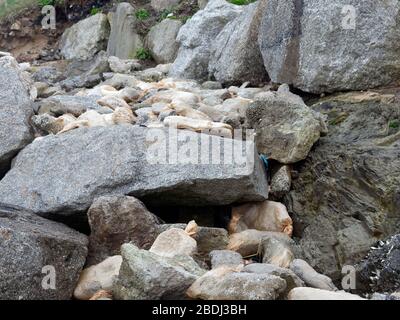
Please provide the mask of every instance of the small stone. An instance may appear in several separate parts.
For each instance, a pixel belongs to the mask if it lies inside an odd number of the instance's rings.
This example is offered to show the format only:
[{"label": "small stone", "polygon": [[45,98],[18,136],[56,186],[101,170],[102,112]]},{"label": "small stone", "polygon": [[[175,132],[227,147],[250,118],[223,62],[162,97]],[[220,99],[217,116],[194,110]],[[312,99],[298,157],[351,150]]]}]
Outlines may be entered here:
[{"label": "small stone", "polygon": [[194,256],[197,250],[197,242],[185,231],[181,229],[176,228],[172,228],[163,232],[158,236],[149,250],[151,252],[159,255],[165,257],[173,257],[177,255],[183,255]]},{"label": "small stone", "polygon": [[357,295],[348,293],[343,291],[337,291],[335,292],[313,288],[299,287],[300,288],[295,288],[290,291],[288,295],[288,300],[367,300]]},{"label": "small stone", "polygon": [[269,238],[264,238],[261,240],[258,252],[261,254],[263,263],[271,264],[283,268],[288,268],[294,259],[294,255],[292,251],[290,246],[288,245],[286,241],[279,240],[275,238],[271,237]]},{"label": "small stone", "polygon": [[219,268],[217,267],[224,266],[228,266],[235,267],[241,265],[243,265],[243,260],[242,256],[238,253],[234,251],[228,250],[214,250],[210,252],[211,265],[212,269]]}]

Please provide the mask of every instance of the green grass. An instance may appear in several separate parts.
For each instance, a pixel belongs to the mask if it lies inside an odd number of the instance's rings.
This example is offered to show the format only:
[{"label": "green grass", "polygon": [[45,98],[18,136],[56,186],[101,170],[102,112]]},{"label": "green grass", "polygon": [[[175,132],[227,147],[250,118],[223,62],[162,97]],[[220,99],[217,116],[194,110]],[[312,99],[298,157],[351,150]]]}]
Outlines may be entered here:
[{"label": "green grass", "polygon": [[95,7],[91,9],[90,14],[91,15],[95,15],[101,12],[102,12],[101,8],[99,8]]},{"label": "green grass", "polygon": [[257,1],[255,0],[227,0],[233,4],[238,5],[247,5],[251,3]]},{"label": "green grass", "polygon": [[148,10],[144,9],[138,9],[135,14],[136,18],[140,20],[145,20],[149,18],[150,16],[150,14]]},{"label": "green grass", "polygon": [[152,58],[151,54],[149,50],[145,48],[140,48],[136,51],[135,58],[136,58],[140,60],[148,60]]}]

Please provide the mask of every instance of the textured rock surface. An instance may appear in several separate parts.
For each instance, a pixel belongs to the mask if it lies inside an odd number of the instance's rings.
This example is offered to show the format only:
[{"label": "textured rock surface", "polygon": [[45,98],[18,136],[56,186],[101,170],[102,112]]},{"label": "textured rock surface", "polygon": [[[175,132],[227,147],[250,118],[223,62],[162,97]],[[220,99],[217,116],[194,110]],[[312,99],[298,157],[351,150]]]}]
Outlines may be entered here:
[{"label": "textured rock surface", "polygon": [[272,92],[268,92],[261,96],[249,106],[246,112],[247,120],[247,126],[256,131],[256,142],[259,152],[265,154],[268,158],[273,159],[285,164],[294,163],[305,159],[315,142],[319,139],[321,132],[325,132],[325,127],[318,115],[302,102],[301,98],[291,93],[286,85],[282,85],[276,93]]},{"label": "textured rock surface", "polygon": [[[46,220],[31,213],[8,205],[0,204],[0,272],[1,276],[0,287],[0,299],[10,300],[31,299],[45,300],[52,299],[70,299],[79,277],[80,272],[85,262],[87,251],[87,237],[59,223]],[[55,271],[55,289],[44,289],[41,284],[52,285],[49,277]]]},{"label": "textured rock surface", "polygon": [[258,253],[262,256],[262,262],[265,263],[274,265],[278,267],[285,268],[289,268],[289,267],[295,256],[290,245],[290,242],[286,240],[278,239],[274,237],[264,237],[260,242]]},{"label": "textured rock surface", "polygon": [[118,276],[120,267],[122,262],[122,258],[119,254],[108,258],[96,265],[87,268],[82,271],[80,275],[78,283],[74,291],[74,298],[81,300],[88,300],[97,292],[100,290],[112,291],[113,283]]},{"label": "textured rock surface", "polygon": [[20,69],[15,59],[6,56],[0,59],[0,179],[8,168],[11,160],[19,150],[32,141],[33,137],[29,123],[29,119],[33,112],[31,104],[31,81]]},{"label": "textured rock surface", "polygon": [[294,222],[295,235],[302,238],[301,243],[307,262],[318,271],[329,276],[334,280],[340,277],[340,269],[345,265],[357,263],[363,258],[378,238],[385,237],[399,232],[400,169],[399,129],[390,125],[396,119],[400,119],[400,109],[398,103],[389,101],[385,97],[378,94],[362,93],[354,93],[327,98],[312,107],[327,115],[329,124],[329,134],[321,139],[306,161],[295,168],[299,173],[298,178],[293,180],[292,190],[286,198],[287,208]]},{"label": "textured rock surface", "polygon": [[290,265],[290,269],[301,279],[309,286],[314,288],[332,291],[338,290],[337,289],[330,278],[326,276],[315,271],[306,261],[299,259],[294,259]]},{"label": "textured rock surface", "polygon": [[[165,163],[157,164],[157,153],[163,150],[168,139],[168,131],[161,129],[150,129],[128,125],[120,125],[108,127],[82,128],[57,136],[47,136],[31,144],[18,155],[14,166],[0,183],[0,200],[4,202],[19,205],[40,214],[48,216],[57,213],[64,216],[87,210],[94,198],[107,194],[123,194],[136,196],[145,202],[156,205],[166,204],[179,205],[222,205],[240,201],[251,201],[264,200],[267,196],[267,185],[264,169],[256,153],[251,156],[255,144],[249,143],[243,144],[237,140],[230,140],[189,132],[183,132],[190,141],[178,145],[177,151],[199,149],[200,138],[209,139],[210,145],[224,143],[235,144],[235,157],[240,149],[247,153],[244,165],[230,164],[183,164],[184,158],[180,156],[178,161],[174,164]],[[176,156],[175,150],[170,150],[170,157]],[[228,183],[231,188],[225,188]]]},{"label": "textured rock surface", "polygon": [[67,59],[71,59],[86,60],[91,58],[100,51],[105,49],[110,32],[110,28],[106,14],[99,13],[82,20],[71,27],[65,30],[60,41],[60,50],[62,55]]},{"label": "textured rock surface", "polygon": [[107,48],[107,53],[112,56],[115,56],[122,59],[131,59],[135,58],[137,49],[143,47],[143,43],[141,38],[136,31],[136,26],[137,20],[135,14],[135,10],[129,3],[123,2],[118,5],[115,13],[112,14],[111,21],[111,30]]},{"label": "textured rock surface", "polygon": [[290,291],[288,296],[288,300],[366,300],[359,296],[342,291],[335,292],[324,290],[312,288],[300,287],[302,288],[295,288]]},{"label": "textured rock surface", "polygon": [[49,114],[57,117],[67,113],[69,113],[77,117],[83,113],[88,110],[95,110],[100,108],[101,106],[97,103],[98,97],[92,96],[85,97],[83,96],[61,95],[57,95],[44,99],[39,103],[39,107],[38,114],[48,113]]},{"label": "textured rock surface", "polygon": [[159,219],[146,209],[145,205],[136,198],[127,196],[104,196],[96,199],[95,200],[88,211],[88,217],[91,230],[89,241],[89,252],[87,264],[90,265],[99,263],[110,256],[120,254],[120,248],[122,244],[129,242],[141,248],[148,249],[152,245],[158,234],[158,227]]},{"label": "textured rock surface", "polygon": [[270,186],[270,194],[273,198],[278,199],[280,199],[290,191],[291,185],[291,169],[289,165],[278,165],[272,169],[272,176]]},{"label": "textured rock surface", "polygon": [[275,300],[286,290],[286,281],[273,275],[249,273],[236,272],[225,266],[224,266],[208,272],[195,281],[188,290],[187,293],[189,297],[197,299],[210,300]]},{"label": "textured rock surface", "polygon": [[178,33],[177,40],[180,44],[177,57],[170,70],[170,76],[180,78],[203,80],[207,80],[208,76],[208,67],[211,51],[211,44],[215,39],[227,23],[235,18],[242,10],[241,6],[237,6],[222,0],[210,0],[204,10],[199,11],[185,23]]},{"label": "textured rock surface", "polygon": [[151,6],[157,11],[162,11],[166,9],[170,9],[179,4],[181,0],[151,0]]},{"label": "textured rock surface", "polygon": [[285,296],[291,290],[296,287],[304,287],[305,283],[292,271],[288,269],[278,267],[274,265],[263,263],[253,263],[248,265],[243,268],[242,272],[261,274],[265,274],[277,276],[285,280],[286,282],[286,287]]},{"label": "textured rock surface", "polygon": [[213,250],[210,254],[211,265],[212,269],[213,269],[217,268],[221,266],[230,266],[235,267],[244,263],[241,255],[238,253],[234,251],[228,250]]},{"label": "textured rock surface", "polygon": [[124,244],[121,248],[121,252],[123,259],[118,279],[114,286],[113,291],[115,299],[129,300],[146,299],[184,299],[186,291],[195,280],[204,273],[192,258],[188,256],[177,256],[173,258],[168,258],[159,256],[148,251],[139,249],[131,244]]},{"label": "textured rock surface", "polygon": [[183,230],[178,228],[171,228],[161,233],[156,239],[149,250],[151,252],[164,257],[173,257],[177,255],[181,255],[194,256],[197,250],[197,242]]},{"label": "textured rock surface", "polygon": [[177,35],[182,25],[182,22],[178,20],[168,19],[164,19],[157,25],[153,26],[146,37],[146,44],[150,51],[154,60],[160,64],[171,63],[175,60],[179,46],[178,42],[176,40]]},{"label": "textured rock surface", "polygon": [[268,3],[261,27],[259,38],[260,47],[263,54],[265,65],[272,81],[280,83],[289,83],[302,90],[315,93],[345,90],[358,90],[390,84],[398,80],[400,75],[400,58],[398,54],[400,47],[400,37],[397,23],[400,17],[400,3],[395,0],[380,2],[374,0],[360,1],[355,0],[347,1],[341,0],[335,1],[323,0],[302,1],[292,0],[287,1],[273,0],[263,0]]},{"label": "textured rock surface", "polygon": [[248,81],[255,86],[268,80],[268,76],[264,66],[262,56],[257,41],[260,22],[263,15],[266,2],[257,2],[246,6],[243,12],[237,17],[227,24],[212,43],[212,51],[209,66],[210,75],[214,76],[217,81],[226,84],[241,84]]},{"label": "textured rock surface", "polygon": [[375,247],[372,248],[365,259],[357,265],[357,290],[389,293],[393,293],[400,290],[400,235],[398,234],[378,243]]}]

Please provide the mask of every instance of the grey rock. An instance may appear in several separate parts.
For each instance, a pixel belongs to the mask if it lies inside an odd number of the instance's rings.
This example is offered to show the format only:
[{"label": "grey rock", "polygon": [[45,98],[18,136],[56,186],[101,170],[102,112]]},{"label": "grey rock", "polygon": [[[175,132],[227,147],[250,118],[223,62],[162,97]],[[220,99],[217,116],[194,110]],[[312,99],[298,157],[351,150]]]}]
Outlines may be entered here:
[{"label": "grey rock", "polygon": [[162,11],[166,9],[170,9],[174,7],[180,3],[182,1],[180,0],[151,0],[151,7],[157,11]]},{"label": "grey rock", "polygon": [[262,257],[262,262],[265,263],[274,265],[278,267],[288,268],[294,259],[295,257],[290,244],[292,240],[288,241],[286,240],[278,239],[275,237],[264,237],[260,242],[258,252]]},{"label": "grey rock", "polygon": [[[0,271],[1,275],[0,288],[0,300],[47,300],[51,299],[60,300],[71,298],[86,258],[87,250],[87,237],[59,223],[49,221],[16,207],[0,204]],[[42,281],[46,284],[50,284],[46,277],[51,272],[51,268],[42,269],[47,266],[53,266],[56,273],[55,289],[43,289]]]},{"label": "grey rock", "polygon": [[305,159],[314,144],[319,138],[321,134],[325,129],[324,125],[318,115],[301,101],[301,98],[289,92],[286,86],[281,86],[277,93],[269,92],[260,97],[249,106],[246,112],[247,122],[247,127],[256,130],[256,142],[259,152],[268,156],[268,158],[273,159],[285,164],[294,163]]},{"label": "grey rock", "polygon": [[111,56],[115,56],[122,59],[131,59],[135,58],[137,49],[143,47],[143,41],[136,31],[137,19],[135,15],[135,10],[128,2],[118,3],[116,12],[112,14],[111,23],[111,30],[107,48],[107,53]]},{"label": "grey rock", "polygon": [[226,25],[213,42],[211,57],[209,64],[209,73],[214,76],[216,80],[224,84],[241,84],[248,81],[253,85],[257,85],[268,80],[268,76],[263,63],[263,59],[257,42],[258,36],[259,26],[264,13],[264,8],[267,2],[257,2],[246,6],[243,12],[237,17]]},{"label": "grey rock", "polygon": [[124,196],[105,196],[95,199],[88,211],[88,218],[91,231],[89,239],[89,252],[87,262],[88,265],[96,264],[111,256],[120,254],[120,248],[122,244],[130,242],[140,248],[149,249],[158,235],[158,228],[159,220],[156,216],[149,212],[143,203],[134,197]]},{"label": "grey rock", "polygon": [[91,58],[100,51],[105,49],[110,32],[110,28],[106,14],[99,13],[80,21],[64,31],[60,41],[60,50],[62,55],[67,59],[87,60]]},{"label": "grey rock", "polygon": [[205,8],[209,0],[199,0],[197,1],[198,3],[199,10],[200,8],[201,10]]},{"label": "grey rock", "polygon": [[172,258],[162,257],[148,251],[142,250],[131,244],[124,244],[121,248],[121,253],[123,260],[118,278],[114,286],[113,291],[114,298],[124,300],[184,299],[186,291],[195,280],[205,272],[203,271],[190,256],[176,256]]},{"label": "grey rock", "polygon": [[221,266],[231,266],[235,267],[239,265],[243,264],[243,260],[242,256],[238,253],[234,251],[228,250],[214,250],[210,252],[211,267],[214,269]]},{"label": "grey rock", "polygon": [[[146,204],[159,205],[165,204],[176,205],[221,205],[249,201],[260,201],[266,198],[268,188],[264,168],[256,153],[254,144],[250,141],[244,142],[178,130],[177,134],[184,134],[188,140],[169,150],[170,159],[177,155],[178,151],[199,149],[199,144],[208,139],[210,146],[219,144],[221,159],[224,154],[224,144],[233,145],[235,161],[228,164],[205,164],[203,160],[197,164],[189,164],[180,156],[175,164],[171,164],[159,153],[169,140],[169,129],[150,129],[128,125],[120,125],[108,127],[80,128],[61,135],[44,137],[25,148],[17,157],[13,167],[0,183],[0,195],[1,201],[31,209],[36,213],[48,216],[56,215],[66,216],[87,210],[95,198],[104,195],[131,195],[143,200]],[[239,151],[247,156],[239,161],[238,155]]]},{"label": "grey rock", "polygon": [[99,97],[93,96],[82,96],[62,95],[58,95],[41,100],[39,104],[38,114],[42,114],[46,113],[56,117],[60,116],[64,114],[69,113],[77,117],[88,110],[96,110],[100,109],[100,105],[96,102]]},{"label": "grey rock", "polygon": [[102,78],[100,74],[95,74],[91,75],[84,75],[68,78],[64,80],[59,83],[62,89],[63,89],[68,92],[79,88],[91,88],[95,86],[101,82]]},{"label": "grey rock", "polygon": [[345,292],[346,291],[334,291],[336,292],[331,291],[313,288],[303,287],[298,287],[291,290],[288,295],[288,300],[365,300],[365,299],[357,295]]},{"label": "grey rock", "polygon": [[336,291],[337,289],[330,278],[326,276],[315,271],[306,261],[299,259],[294,259],[290,265],[290,269],[301,279],[309,286],[314,288],[326,290],[331,291]]},{"label": "grey rock", "polygon": [[112,56],[108,58],[108,61],[111,71],[117,73],[122,73],[124,74],[141,69],[141,65],[138,60],[134,59],[121,59],[117,57]]},{"label": "grey rock", "polygon": [[298,174],[292,182],[292,190],[285,198],[285,203],[294,223],[296,236],[301,238],[300,243],[303,249],[306,261],[319,272],[325,274],[335,280],[341,278],[341,267],[358,263],[367,253],[372,245],[380,238],[384,238],[399,232],[400,175],[399,130],[395,128],[390,128],[390,123],[395,119],[400,119],[400,111],[398,103],[389,101],[385,96],[375,94],[372,98],[368,93],[353,93],[327,98],[317,103],[312,108],[328,116],[329,133],[319,141],[305,162],[295,167]]},{"label": "grey rock", "polygon": [[110,67],[108,59],[109,59],[108,54],[103,50],[94,56],[86,60],[71,60],[68,64],[63,73],[65,78],[75,78],[79,76],[82,78],[93,75],[97,75],[108,72],[110,71]]},{"label": "grey rock", "polygon": [[357,274],[357,290],[365,292],[381,292],[389,294],[395,293],[395,292],[400,290],[400,235],[398,234],[387,239],[380,241],[373,247],[371,249],[366,257],[356,266]]},{"label": "grey rock", "polygon": [[179,46],[176,40],[177,35],[182,25],[182,21],[171,19],[164,19],[158,24],[152,27],[147,35],[146,40],[146,45],[149,49],[154,60],[159,64],[171,63],[175,60]]},{"label": "grey rock", "polygon": [[279,277],[271,275],[239,272],[233,272],[225,267],[221,267],[208,272],[194,282],[192,286],[189,288],[187,293],[191,298],[207,300],[274,300],[280,297],[280,295],[286,290],[286,282]]},{"label": "grey rock", "polygon": [[270,185],[270,195],[276,199],[280,199],[290,191],[291,185],[291,170],[290,166],[286,165],[282,165],[278,164],[274,169],[273,167],[273,172]]},{"label": "grey rock", "polygon": [[12,57],[7,56],[0,59],[0,179],[9,167],[11,159],[24,147],[32,141],[33,137],[29,123],[29,120],[33,113],[33,107],[30,97],[31,81],[29,77],[19,69],[18,65]]},{"label": "grey rock", "polygon": [[259,42],[265,65],[272,81],[279,83],[289,83],[304,91],[315,93],[340,91],[345,90],[361,90],[390,84],[396,82],[400,75],[400,58],[398,53],[400,46],[400,38],[397,22],[400,16],[400,5],[398,1],[394,0],[379,2],[373,0],[361,1],[354,0],[348,1],[341,0],[335,1],[323,0],[302,1],[292,0],[283,2],[279,0],[263,0],[268,4],[259,33]]},{"label": "grey rock", "polygon": [[305,283],[292,271],[288,269],[278,267],[274,265],[263,263],[254,263],[247,265],[243,268],[242,272],[261,274],[265,274],[277,276],[285,280],[286,282],[286,287],[285,296],[291,290],[296,287],[304,287]]},{"label": "grey rock", "polygon": [[201,85],[203,89],[210,90],[215,90],[222,89],[222,84],[220,82],[214,81],[206,81],[201,84]]},{"label": "grey rock", "polygon": [[178,33],[177,40],[180,44],[177,57],[171,68],[170,73],[170,77],[180,78],[202,80],[208,80],[208,66],[211,54],[211,44],[215,39],[227,23],[237,17],[242,10],[241,6],[234,5],[223,0],[210,0],[204,10],[200,10],[192,17],[182,27]]},{"label": "grey rock", "polygon": [[44,66],[39,68],[32,73],[32,79],[37,82],[43,82],[45,83],[52,84],[59,81],[63,78],[63,73],[53,66]]}]

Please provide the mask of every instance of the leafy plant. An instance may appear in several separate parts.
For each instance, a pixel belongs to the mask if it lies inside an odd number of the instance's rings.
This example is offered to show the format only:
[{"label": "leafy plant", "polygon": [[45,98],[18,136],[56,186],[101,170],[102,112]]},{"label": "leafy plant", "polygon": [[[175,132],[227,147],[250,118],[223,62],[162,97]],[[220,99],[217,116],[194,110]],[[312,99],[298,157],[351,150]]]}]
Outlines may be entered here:
[{"label": "leafy plant", "polygon": [[147,60],[152,58],[151,54],[149,50],[145,48],[138,48],[136,52],[135,57],[140,60]]},{"label": "leafy plant", "polygon": [[145,20],[149,18],[150,16],[150,15],[149,11],[143,8],[138,10],[137,10],[135,14],[136,18],[140,20]]},{"label": "leafy plant", "polygon": [[55,1],[53,0],[38,0],[38,2],[39,6],[43,7],[49,5],[54,5]]},{"label": "leafy plant", "polygon": [[90,13],[90,15],[95,15],[101,12],[101,9],[96,7],[92,7],[94,8],[91,8]]},{"label": "leafy plant", "polygon": [[389,122],[389,128],[394,129],[399,129],[400,127],[400,121],[398,120],[393,120]]}]

